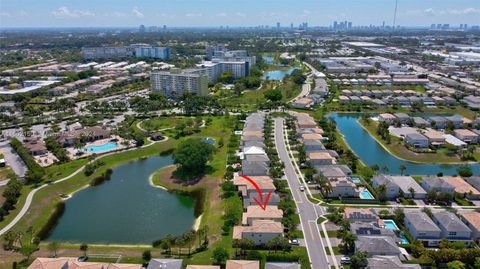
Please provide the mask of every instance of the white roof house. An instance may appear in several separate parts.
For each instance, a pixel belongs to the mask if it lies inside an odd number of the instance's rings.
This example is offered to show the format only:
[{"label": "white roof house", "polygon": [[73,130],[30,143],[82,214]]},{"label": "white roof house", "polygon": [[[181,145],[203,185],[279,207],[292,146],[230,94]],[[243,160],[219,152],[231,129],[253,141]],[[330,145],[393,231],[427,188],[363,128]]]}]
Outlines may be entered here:
[{"label": "white roof house", "polygon": [[454,136],[449,134],[446,134],[442,136],[444,137],[446,142],[455,146],[459,147],[463,147],[467,146],[467,143],[464,142]]}]

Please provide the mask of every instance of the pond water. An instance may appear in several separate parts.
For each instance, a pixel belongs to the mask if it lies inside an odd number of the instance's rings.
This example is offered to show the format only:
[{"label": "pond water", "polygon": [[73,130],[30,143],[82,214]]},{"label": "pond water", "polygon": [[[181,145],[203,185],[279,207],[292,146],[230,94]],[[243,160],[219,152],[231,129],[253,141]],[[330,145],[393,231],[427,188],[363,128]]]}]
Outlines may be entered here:
[{"label": "pond water", "polygon": [[[415,163],[399,159],[388,152],[372,137],[361,127],[357,121],[361,118],[361,114],[351,113],[333,113],[328,116],[337,122],[337,127],[344,137],[349,146],[366,165],[371,166],[376,164],[381,168],[385,166],[389,168],[388,174],[402,174],[399,169],[400,165],[404,165],[406,167],[405,174],[418,175],[435,175],[441,171],[444,175],[453,175],[457,174],[457,169],[463,165],[435,164],[425,164]],[[474,163],[469,165],[475,175],[480,173],[480,163]]]},{"label": "pond water", "polygon": [[293,67],[286,70],[274,70],[266,72],[262,77],[262,79],[267,80],[275,80],[279,81],[284,79],[284,77],[291,74],[294,70],[298,69],[297,67]]},{"label": "pond water", "polygon": [[65,202],[65,211],[47,240],[52,241],[83,242],[90,243],[115,244],[150,244],[155,240],[163,238],[167,234],[179,235],[191,229],[195,220],[194,211],[194,200],[188,196],[178,195],[150,185],[149,178],[151,174],[161,168],[172,164],[174,159],[170,156],[154,156],[146,159],[138,160],[113,168],[111,179],[96,187],[90,187],[78,192]]}]

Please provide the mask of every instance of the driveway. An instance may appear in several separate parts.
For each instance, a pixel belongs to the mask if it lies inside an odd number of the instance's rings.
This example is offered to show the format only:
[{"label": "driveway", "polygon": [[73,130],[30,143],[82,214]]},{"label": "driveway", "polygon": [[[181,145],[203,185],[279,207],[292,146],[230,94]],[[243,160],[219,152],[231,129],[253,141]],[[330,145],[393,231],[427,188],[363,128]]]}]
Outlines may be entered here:
[{"label": "driveway", "polygon": [[27,171],[27,168],[25,164],[18,154],[16,153],[10,145],[8,141],[2,141],[4,142],[0,142],[0,151],[3,153],[5,161],[19,178],[24,178]]}]

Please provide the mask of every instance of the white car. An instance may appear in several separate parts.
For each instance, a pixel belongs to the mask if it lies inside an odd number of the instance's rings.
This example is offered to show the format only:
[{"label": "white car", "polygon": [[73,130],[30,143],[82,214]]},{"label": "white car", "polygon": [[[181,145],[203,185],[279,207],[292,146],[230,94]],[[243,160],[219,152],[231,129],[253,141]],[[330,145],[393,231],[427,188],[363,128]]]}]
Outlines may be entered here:
[{"label": "white car", "polygon": [[342,258],[341,256],[340,262],[341,260],[341,264],[350,264],[351,262],[351,261],[350,257],[344,256]]},{"label": "white car", "polygon": [[298,239],[291,239],[290,241],[289,239],[289,244],[294,245],[299,245],[299,243]]},{"label": "white car", "polygon": [[305,191],[305,187],[304,186],[300,186],[299,190],[300,188],[300,191],[304,192],[302,191]]}]

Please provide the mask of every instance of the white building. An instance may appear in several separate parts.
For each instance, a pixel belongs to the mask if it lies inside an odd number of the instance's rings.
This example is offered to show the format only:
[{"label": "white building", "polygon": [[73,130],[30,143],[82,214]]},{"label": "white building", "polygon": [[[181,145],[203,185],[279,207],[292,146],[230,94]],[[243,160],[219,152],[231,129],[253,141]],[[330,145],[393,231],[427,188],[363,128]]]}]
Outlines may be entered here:
[{"label": "white building", "polygon": [[168,97],[181,96],[185,93],[189,93],[194,94],[200,96],[206,96],[208,91],[208,77],[205,75],[194,73],[183,72],[177,69],[175,69],[168,72],[152,72],[150,77],[151,79],[151,87],[152,91],[160,93],[160,94]]}]

